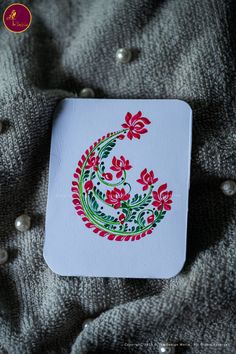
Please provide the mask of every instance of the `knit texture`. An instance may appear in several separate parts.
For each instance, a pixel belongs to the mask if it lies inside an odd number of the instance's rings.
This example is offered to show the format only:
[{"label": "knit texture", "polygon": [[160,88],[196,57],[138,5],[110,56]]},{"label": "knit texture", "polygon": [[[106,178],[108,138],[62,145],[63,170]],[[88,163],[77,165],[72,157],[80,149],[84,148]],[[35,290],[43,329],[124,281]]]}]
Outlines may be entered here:
[{"label": "knit texture", "polygon": [[[177,344],[176,353],[217,354],[234,354],[236,350],[235,336],[236,328],[236,266],[235,257],[236,235],[236,198],[224,196],[219,186],[226,179],[236,179],[235,58],[235,29],[236,5],[234,0],[35,0],[22,2],[30,7],[33,18],[31,27],[22,34],[8,32],[1,20],[0,77],[0,113],[4,128],[0,138],[0,199],[1,221],[0,247],[9,250],[9,261],[0,267],[0,353],[23,354],[158,353],[158,343]],[[76,97],[83,87],[93,87],[97,97],[114,98],[177,98],[187,101],[193,109],[193,138],[188,229],[187,261],[181,273],[169,280],[74,277],[58,276],[49,269],[42,256],[47,195],[49,153],[52,116],[58,102],[64,97]],[[32,229],[20,234],[14,227],[14,219],[25,211],[32,217]],[[116,64],[115,53],[119,47],[133,48],[133,60],[127,64]],[[15,1],[0,1],[1,16],[7,5]],[[83,330],[82,322],[89,317],[95,319]]]}]

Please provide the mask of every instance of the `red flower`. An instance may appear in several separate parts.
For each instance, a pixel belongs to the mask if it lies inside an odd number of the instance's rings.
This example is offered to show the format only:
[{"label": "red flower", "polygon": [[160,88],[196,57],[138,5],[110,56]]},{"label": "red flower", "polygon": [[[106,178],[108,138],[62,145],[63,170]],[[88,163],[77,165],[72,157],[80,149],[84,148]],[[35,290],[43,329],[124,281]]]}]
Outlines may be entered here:
[{"label": "red flower", "polygon": [[164,184],[159,187],[157,192],[155,191],[153,191],[153,197],[155,200],[152,204],[152,205],[157,207],[158,210],[160,210],[163,208],[168,211],[169,210],[171,209],[171,205],[170,205],[172,202],[171,198],[172,196],[172,191],[163,191],[167,188],[167,184]]},{"label": "red flower", "polygon": [[126,123],[122,124],[122,127],[126,129],[129,129],[127,136],[131,141],[133,137],[139,139],[140,139],[140,135],[143,134],[147,133],[149,131],[145,128],[145,124],[147,125],[151,123],[150,120],[144,117],[142,117],[142,112],[140,111],[133,116],[132,116],[130,112],[127,113],[125,119]]},{"label": "red flower", "polygon": [[152,170],[148,173],[146,168],[141,172],[140,177],[137,181],[139,183],[143,185],[143,191],[147,190],[149,186],[150,186],[157,182],[158,180],[158,178],[154,178],[154,174]]},{"label": "red flower", "polygon": [[92,191],[93,185],[93,184],[92,180],[90,180],[86,182],[84,186],[84,187],[86,191],[87,194],[91,189]]},{"label": "red flower", "polygon": [[93,171],[98,171],[99,159],[99,157],[97,156],[95,156],[95,152],[93,152],[90,156],[87,162],[87,164],[85,168],[86,169],[94,168],[93,169],[95,170]]},{"label": "red flower", "polygon": [[110,167],[111,169],[112,170],[117,172],[116,175],[117,178],[120,178],[125,170],[129,170],[133,167],[129,164],[129,160],[125,160],[124,156],[120,156],[120,159],[118,159],[114,156],[112,160],[112,164],[114,164]]},{"label": "red flower", "polygon": [[154,220],[154,215],[153,214],[151,215],[147,218],[147,221],[149,224],[153,222]]},{"label": "red flower", "polygon": [[111,173],[103,173],[102,176],[103,178],[109,181],[110,181],[114,178],[113,177]]},{"label": "red flower", "polygon": [[121,224],[124,224],[125,218],[126,218],[124,214],[123,213],[119,216],[119,220]]},{"label": "red flower", "polygon": [[126,194],[126,193],[123,187],[121,190],[115,187],[112,191],[107,190],[106,195],[106,197],[105,202],[114,206],[115,209],[117,209],[121,206],[121,202],[123,201],[127,201],[130,197],[130,194]]},{"label": "red flower", "polygon": [[116,137],[120,140],[122,140],[126,137],[124,136],[126,135],[122,134]]}]

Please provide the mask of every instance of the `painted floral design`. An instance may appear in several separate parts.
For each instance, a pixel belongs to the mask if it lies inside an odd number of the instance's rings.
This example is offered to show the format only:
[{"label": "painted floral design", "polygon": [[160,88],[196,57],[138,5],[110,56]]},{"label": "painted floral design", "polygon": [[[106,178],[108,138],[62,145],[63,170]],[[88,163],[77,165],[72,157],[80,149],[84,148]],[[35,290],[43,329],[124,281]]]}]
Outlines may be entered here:
[{"label": "painted floral design", "polygon": [[148,224],[149,223],[152,223],[153,222],[155,218],[154,214],[150,215],[147,219]]},{"label": "painted floral design", "polygon": [[116,132],[111,132],[99,139],[85,151],[78,163],[72,184],[72,199],[77,214],[81,217],[87,228],[89,228],[95,233],[110,240],[123,241],[130,241],[138,240],[152,233],[153,231],[165,216],[166,212],[171,210],[172,199],[172,191],[167,190],[167,183],[157,186],[158,178],[154,170],[149,171],[144,167],[137,175],[137,182],[140,187],[141,193],[132,193],[132,184],[128,178],[130,169],[135,167],[127,156],[122,156],[113,155],[110,161],[109,156],[119,142],[119,145],[125,139],[140,139],[142,135],[148,133],[147,126],[151,124],[150,120],[142,115],[141,110],[133,115],[129,111],[125,117],[125,121],[122,125],[122,129]]},{"label": "painted floral design", "polygon": [[113,175],[110,173],[103,173],[102,176],[105,180],[110,181],[113,179]]},{"label": "painted floral design", "polygon": [[153,185],[154,184],[158,181],[158,178],[154,178],[154,172],[152,170],[148,173],[146,168],[141,172],[140,177],[137,181],[139,183],[143,185],[143,191],[147,190],[149,186]]},{"label": "painted floral design", "polygon": [[142,117],[142,113],[140,110],[138,113],[133,116],[132,116],[130,112],[127,113],[125,118],[125,122],[127,123],[122,124],[122,127],[126,129],[128,129],[127,137],[131,140],[134,138],[140,139],[140,135],[144,134],[148,132],[147,128],[145,128],[145,125],[147,125],[151,123],[149,119],[145,117]]},{"label": "painted floral design", "polygon": [[120,208],[123,201],[125,201],[129,200],[130,196],[131,195],[126,193],[124,188],[121,189],[115,188],[111,191],[108,190],[107,189],[105,202],[111,205],[116,209]]},{"label": "painted floral design", "polygon": [[166,187],[167,189],[167,184],[162,184],[158,189],[158,191],[153,191],[153,195],[154,201],[152,204],[153,206],[157,207],[158,210],[162,210],[163,208],[167,211],[171,209],[171,205],[170,205],[172,202],[171,198],[172,196],[172,191],[165,191]]},{"label": "painted floral design", "polygon": [[116,175],[117,178],[120,178],[123,174],[124,171],[127,171],[131,169],[132,167],[129,162],[129,160],[126,160],[123,155],[122,157],[121,155],[120,159],[118,159],[114,156],[112,160],[112,167],[111,165],[110,169],[117,172]]},{"label": "painted floral design", "polygon": [[94,171],[98,171],[99,160],[99,156],[95,156],[95,152],[93,152],[90,156],[87,162],[87,164],[85,168],[86,169],[94,168],[93,169]]},{"label": "painted floral design", "polygon": [[118,218],[121,224],[124,224],[126,216],[125,218],[125,214],[122,213],[119,217],[120,218]]},{"label": "painted floral design", "polygon": [[87,194],[90,190],[94,189],[93,188],[93,182],[91,180],[87,181],[84,185],[84,188]]}]

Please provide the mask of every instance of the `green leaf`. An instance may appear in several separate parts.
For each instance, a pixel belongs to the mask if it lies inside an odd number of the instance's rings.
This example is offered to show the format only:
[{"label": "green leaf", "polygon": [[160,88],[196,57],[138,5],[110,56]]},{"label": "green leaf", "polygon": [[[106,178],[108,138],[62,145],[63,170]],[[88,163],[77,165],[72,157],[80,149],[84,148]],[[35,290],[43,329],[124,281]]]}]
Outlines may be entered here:
[{"label": "green leaf", "polygon": [[156,211],[153,213],[155,214],[157,218],[155,222],[155,223],[159,223],[164,217],[165,216],[165,212],[161,211],[159,213]]},{"label": "green leaf", "polygon": [[99,198],[100,197],[103,201],[105,198],[105,194],[99,190],[95,185],[93,189],[96,196],[97,194]]},{"label": "green leaf", "polygon": [[143,226],[144,228],[145,224],[145,221],[143,217],[141,219],[140,217],[140,222],[141,226]]},{"label": "green leaf", "polygon": [[124,230],[125,233],[128,229],[128,225],[129,224],[125,223]]},{"label": "green leaf", "polygon": [[144,228],[145,224],[145,219],[144,218],[145,212],[141,212],[139,218],[139,225],[140,223],[142,227],[143,226]]},{"label": "green leaf", "polygon": [[132,198],[130,203],[132,204],[130,205],[137,203],[141,201],[142,197],[142,195],[135,194],[133,198]]},{"label": "green leaf", "polygon": [[102,151],[101,158],[104,159],[102,158],[107,158],[114,147],[115,147],[116,143],[115,144],[114,140],[112,140],[108,143],[107,144]]},{"label": "green leaf", "polygon": [[91,177],[90,178],[91,180],[95,178],[96,173],[97,172],[93,171]]},{"label": "green leaf", "polygon": [[122,211],[127,217],[129,210],[124,208],[123,207]]},{"label": "green leaf", "polygon": [[89,203],[92,209],[95,211],[97,210],[99,205],[98,204],[92,192],[90,192],[88,196],[89,200]]},{"label": "green leaf", "polygon": [[90,172],[89,170],[85,170],[83,177],[83,181],[87,181],[87,180],[89,176]]},{"label": "green leaf", "polygon": [[127,221],[130,222],[135,220],[137,213],[135,212],[133,212]]},{"label": "green leaf", "polygon": [[119,220],[115,217],[110,215],[106,215],[106,214],[99,210],[95,213],[105,221],[109,221],[116,222]]},{"label": "green leaf", "polygon": [[[139,211],[143,209],[149,205],[152,200],[152,198],[150,195],[144,202],[140,203],[140,205],[133,208],[132,209],[136,211]],[[132,205],[131,206],[132,208]]]}]

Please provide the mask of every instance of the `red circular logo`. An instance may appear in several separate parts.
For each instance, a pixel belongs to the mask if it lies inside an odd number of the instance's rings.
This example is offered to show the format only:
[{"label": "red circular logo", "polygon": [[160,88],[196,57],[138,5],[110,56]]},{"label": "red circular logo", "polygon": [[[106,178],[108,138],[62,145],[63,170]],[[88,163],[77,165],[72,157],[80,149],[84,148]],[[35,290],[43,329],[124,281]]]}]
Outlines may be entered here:
[{"label": "red circular logo", "polygon": [[3,22],[6,28],[10,31],[16,33],[20,33],[26,31],[29,27],[31,23],[32,19],[32,16],[30,10],[25,5],[18,3],[14,3],[7,7],[3,15]]}]

